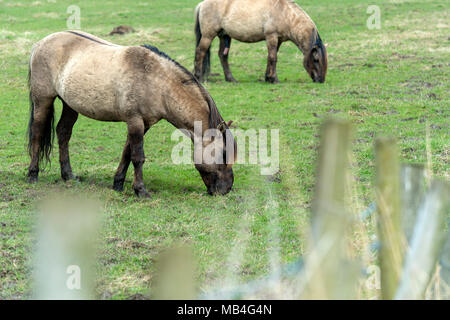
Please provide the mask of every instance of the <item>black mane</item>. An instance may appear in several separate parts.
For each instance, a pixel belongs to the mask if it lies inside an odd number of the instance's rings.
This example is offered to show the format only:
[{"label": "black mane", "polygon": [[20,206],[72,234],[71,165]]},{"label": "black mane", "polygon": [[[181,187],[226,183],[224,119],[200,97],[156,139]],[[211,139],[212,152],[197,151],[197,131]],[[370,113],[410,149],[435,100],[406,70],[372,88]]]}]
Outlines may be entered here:
[{"label": "black mane", "polygon": [[[145,44],[141,47],[143,47],[151,51],[159,56],[172,62],[187,75],[188,75],[193,82],[198,86],[207,102],[210,111],[209,116],[209,128],[217,129],[220,125],[224,125],[227,130],[230,129],[220,114],[218,109],[212,97],[198,81],[191,72],[190,72],[184,67],[179,63],[168,55],[152,45]],[[223,133],[224,144],[227,145],[226,135]],[[234,142],[234,148],[236,153],[236,143],[233,138],[232,144]],[[224,159],[226,159],[226,147],[224,150]]]},{"label": "black mane", "polygon": [[321,52],[322,56],[326,55],[325,54],[325,47],[319,34],[317,30],[315,30],[315,35],[310,39],[312,39],[311,44],[312,42],[311,49],[317,47]]},{"label": "black mane", "polygon": [[151,51],[161,57],[172,62],[187,75],[188,75],[193,82],[197,85],[203,94],[208,104],[210,110],[209,121],[209,128],[217,128],[220,124],[225,123],[219,112],[214,101],[207,91],[203,87],[197,80],[191,72],[189,71],[179,63],[164,52],[161,51],[157,48],[151,45],[145,44],[141,46]]},{"label": "black mane", "polygon": [[172,62],[173,63],[185,73],[190,76],[190,78],[196,82],[198,82],[197,81],[192,73],[190,72],[183,66],[175,60],[170,57],[169,55],[164,52],[160,51],[157,47],[152,46],[152,45],[145,44],[141,46],[151,51],[161,57]]}]

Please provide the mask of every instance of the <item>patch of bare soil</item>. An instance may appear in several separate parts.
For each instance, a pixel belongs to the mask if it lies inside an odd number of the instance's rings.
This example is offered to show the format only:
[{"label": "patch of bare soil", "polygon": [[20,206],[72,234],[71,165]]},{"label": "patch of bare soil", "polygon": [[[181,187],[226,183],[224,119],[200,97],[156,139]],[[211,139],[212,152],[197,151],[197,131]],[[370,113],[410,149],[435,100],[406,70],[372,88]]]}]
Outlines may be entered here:
[{"label": "patch of bare soil", "polygon": [[124,25],[120,25],[120,26],[114,28],[109,34],[110,36],[113,35],[123,35],[129,33],[133,33],[137,31],[133,28],[134,27]]}]

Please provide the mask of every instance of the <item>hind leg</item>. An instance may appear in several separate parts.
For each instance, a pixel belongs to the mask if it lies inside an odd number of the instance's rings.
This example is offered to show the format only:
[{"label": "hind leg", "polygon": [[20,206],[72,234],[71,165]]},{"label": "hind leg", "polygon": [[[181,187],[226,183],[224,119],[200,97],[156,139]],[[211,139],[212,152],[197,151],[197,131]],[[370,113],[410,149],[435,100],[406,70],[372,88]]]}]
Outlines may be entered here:
[{"label": "hind leg", "polygon": [[205,79],[205,74],[206,70],[203,70],[203,62],[208,51],[214,38],[215,37],[207,37],[203,35],[198,46],[196,50],[195,65],[195,69],[194,74],[197,79],[202,83]]},{"label": "hind leg", "polygon": [[59,146],[59,151],[61,171],[61,176],[64,181],[66,181],[74,178],[71,167],[70,163],[69,150],[69,141],[71,137],[73,127],[76,122],[78,117],[78,113],[71,108],[63,101],[63,109],[62,114],[57,126],[57,134]]},{"label": "hind leg", "polygon": [[231,72],[228,61],[230,45],[231,45],[231,38],[228,36],[222,36],[224,37],[220,37],[220,41],[219,56],[224,72],[225,76],[225,80],[229,82],[237,82],[234,78]]},{"label": "hind leg", "polygon": [[[37,182],[39,171],[39,163],[45,152],[45,148],[51,149],[51,135],[53,115],[53,103],[56,97],[48,98],[39,98],[33,97],[33,105],[34,103],[32,118],[32,122],[30,128],[30,141],[29,147],[31,162],[28,171],[28,179],[30,183]],[[47,138],[50,141],[46,141]]]}]

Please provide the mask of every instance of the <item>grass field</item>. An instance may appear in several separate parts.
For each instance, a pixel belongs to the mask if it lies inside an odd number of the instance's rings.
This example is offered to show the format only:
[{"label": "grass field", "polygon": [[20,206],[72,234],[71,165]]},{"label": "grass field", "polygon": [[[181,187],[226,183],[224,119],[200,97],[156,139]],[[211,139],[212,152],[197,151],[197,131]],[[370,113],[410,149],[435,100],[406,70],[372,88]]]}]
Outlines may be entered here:
[{"label": "grass field", "polygon": [[[214,75],[206,85],[226,120],[234,120],[236,129],[280,129],[280,171],[275,177],[263,177],[257,165],[235,165],[235,191],[224,197],[209,197],[195,167],[172,165],[171,150],[176,143],[169,139],[174,128],[166,122],[159,123],[148,132],[145,140],[146,160],[144,168],[145,183],[152,192],[152,198],[147,200],[136,199],[131,187],[132,173],[128,175],[125,192],[120,195],[111,189],[113,176],[127,135],[124,123],[101,123],[82,117],[77,122],[71,142],[71,157],[74,173],[82,178],[80,182],[63,183],[60,178],[56,146],[53,155],[53,162],[40,176],[40,181],[33,186],[26,183],[26,172],[29,160],[26,150],[26,128],[29,114],[26,78],[30,50],[33,43],[51,33],[66,29],[67,7],[73,3],[81,7],[81,29],[111,41],[127,45],[151,44],[157,46],[189,69],[193,69],[194,43],[194,9],[198,1],[191,0],[111,1],[0,1],[0,299],[23,299],[31,296],[31,273],[35,208],[39,200],[61,191],[95,194],[102,200],[104,220],[97,289],[99,298],[125,299],[149,294],[155,270],[155,260],[163,248],[179,242],[191,244],[198,262],[197,278],[200,291],[223,284],[223,279],[232,282],[246,281],[270,272],[272,252],[279,252],[280,263],[292,262],[307,249],[309,210],[313,192],[320,123],[329,116],[348,118],[354,123],[354,136],[352,170],[356,190],[355,211],[362,209],[373,201],[374,158],[373,139],[379,135],[398,136],[401,157],[405,162],[424,163],[431,159],[433,175],[447,179],[449,175],[449,120],[450,32],[448,2],[441,0],[397,1],[347,0],[297,1],[309,14],[318,26],[329,53],[329,69],[326,84],[313,84],[302,66],[302,55],[292,43],[282,44],[278,60],[279,86],[263,83],[266,61],[266,43],[248,44],[233,42],[230,55],[231,68],[239,84],[225,83],[217,54],[212,56],[212,71]],[[366,8],[372,4],[380,5],[382,22],[381,30],[368,30]],[[121,24],[133,26],[138,32],[121,36],[106,36],[112,29]],[[355,247],[365,253],[367,244],[355,238]],[[372,222],[368,221],[366,227],[369,233],[373,232]],[[213,44],[213,54],[218,50],[218,40]],[[57,114],[62,110],[58,101]]]}]

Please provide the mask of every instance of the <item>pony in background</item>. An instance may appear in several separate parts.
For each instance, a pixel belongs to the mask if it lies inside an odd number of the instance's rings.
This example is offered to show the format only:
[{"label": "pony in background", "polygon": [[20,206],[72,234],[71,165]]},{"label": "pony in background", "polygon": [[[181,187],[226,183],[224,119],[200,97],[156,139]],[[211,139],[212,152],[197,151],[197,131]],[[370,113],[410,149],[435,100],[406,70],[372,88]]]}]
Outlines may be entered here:
[{"label": "pony in background", "polygon": [[327,67],[327,52],[316,26],[307,13],[303,10],[292,0],[205,0],[196,7],[196,18],[195,29],[196,35],[195,76],[200,81],[206,80],[210,71],[210,47],[214,38],[219,36],[220,46],[218,54],[224,71],[226,81],[236,82],[230,70],[228,59],[232,39],[248,43],[266,41],[268,50],[268,59],[265,80],[270,83],[279,83],[276,68],[278,51],[282,43],[286,41],[292,41],[302,52],[304,56],[303,65],[313,81],[323,83],[326,77]]}]

